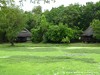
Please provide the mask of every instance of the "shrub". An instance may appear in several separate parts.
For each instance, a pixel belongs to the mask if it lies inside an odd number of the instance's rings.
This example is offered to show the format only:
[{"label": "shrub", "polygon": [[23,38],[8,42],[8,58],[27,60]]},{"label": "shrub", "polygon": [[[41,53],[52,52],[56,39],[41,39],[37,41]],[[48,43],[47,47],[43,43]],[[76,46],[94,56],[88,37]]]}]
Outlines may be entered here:
[{"label": "shrub", "polygon": [[[46,36],[49,41],[57,43],[61,43],[63,38],[66,38],[66,36],[69,38],[70,38],[74,37],[72,36],[73,34],[73,30],[71,28],[67,28],[69,27],[62,24],[58,24],[60,25],[54,25],[50,26],[47,32],[46,31]],[[69,39],[69,40],[70,40],[71,39]]]},{"label": "shrub", "polygon": [[98,20],[94,19],[91,23],[91,25],[93,29],[93,35],[96,39],[100,40],[100,20]]},{"label": "shrub", "polygon": [[37,43],[42,41],[42,36],[40,28],[34,29],[33,27],[32,32],[32,42],[33,42]]},{"label": "shrub", "polygon": [[64,43],[70,43],[70,39],[67,37],[65,38],[63,38],[61,42]]}]

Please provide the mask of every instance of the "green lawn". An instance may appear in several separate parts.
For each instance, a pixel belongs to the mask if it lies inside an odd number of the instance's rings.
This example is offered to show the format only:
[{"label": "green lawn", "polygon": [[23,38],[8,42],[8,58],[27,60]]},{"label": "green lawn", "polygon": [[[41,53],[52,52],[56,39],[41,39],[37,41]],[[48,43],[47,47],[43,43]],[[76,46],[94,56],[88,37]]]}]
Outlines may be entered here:
[{"label": "green lawn", "polygon": [[68,44],[33,44],[29,43],[23,44],[23,43],[21,44],[16,44],[15,47],[8,46],[10,45],[8,44],[1,44],[0,47],[0,75],[100,75],[100,44],[81,44],[83,43],[72,44],[66,45]]}]

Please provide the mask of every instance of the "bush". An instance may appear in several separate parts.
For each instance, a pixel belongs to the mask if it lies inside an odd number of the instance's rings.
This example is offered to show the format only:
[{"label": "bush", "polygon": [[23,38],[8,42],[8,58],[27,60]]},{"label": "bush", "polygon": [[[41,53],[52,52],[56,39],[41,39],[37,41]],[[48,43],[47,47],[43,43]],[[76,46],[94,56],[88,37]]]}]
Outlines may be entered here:
[{"label": "bush", "polygon": [[[63,38],[66,38],[67,35],[68,38],[72,38],[73,36],[73,30],[71,28],[67,28],[69,27],[62,24],[58,24],[60,25],[54,25],[50,26],[47,32],[46,31],[46,36],[49,42],[50,41],[56,43],[61,43]],[[66,42],[68,42],[67,40]],[[69,40],[70,42],[70,39]]]},{"label": "bush", "polygon": [[63,38],[61,42],[64,43],[70,43],[70,39],[67,37],[65,38]]},{"label": "bush", "polygon": [[59,43],[70,43],[70,40],[77,38],[76,36],[77,36],[76,32],[77,34],[77,30],[69,28],[68,25],[64,25],[61,23],[58,25],[51,25],[51,24],[47,27],[44,29],[42,29],[46,26],[42,27],[44,26],[40,27],[42,26],[36,28],[35,30],[33,27],[32,32],[32,42],[37,42],[35,43],[41,42],[48,43],[46,42]]},{"label": "bush", "polygon": [[42,36],[40,28],[36,28],[38,29],[32,29],[32,42],[33,42],[37,43],[42,41]]}]

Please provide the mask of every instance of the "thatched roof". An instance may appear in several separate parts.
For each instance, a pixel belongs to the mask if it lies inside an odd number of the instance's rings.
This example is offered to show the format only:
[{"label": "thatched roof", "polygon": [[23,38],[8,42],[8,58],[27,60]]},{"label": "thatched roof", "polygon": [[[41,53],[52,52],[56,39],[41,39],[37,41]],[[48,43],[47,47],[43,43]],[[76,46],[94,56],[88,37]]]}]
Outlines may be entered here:
[{"label": "thatched roof", "polygon": [[93,29],[90,25],[83,33],[82,36],[89,36],[93,35]]},{"label": "thatched roof", "polygon": [[31,35],[31,31],[30,33],[27,29],[23,29],[18,35],[17,37],[31,37],[32,33]]}]

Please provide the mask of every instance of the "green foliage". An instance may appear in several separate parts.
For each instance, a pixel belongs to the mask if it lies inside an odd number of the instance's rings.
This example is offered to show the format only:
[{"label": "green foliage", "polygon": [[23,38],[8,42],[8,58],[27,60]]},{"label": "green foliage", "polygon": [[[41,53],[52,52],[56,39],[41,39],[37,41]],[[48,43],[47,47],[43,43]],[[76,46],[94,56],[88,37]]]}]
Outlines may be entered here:
[{"label": "green foliage", "polygon": [[25,20],[26,22],[25,15],[22,13],[24,12],[17,7],[6,7],[4,8],[0,11],[1,15],[0,16],[1,17],[0,22],[0,29],[1,27],[0,31],[3,32],[7,33],[5,34],[7,38],[9,41],[9,42],[13,43],[17,35],[25,26]]},{"label": "green foliage", "polygon": [[81,11],[81,5],[77,4],[72,5],[74,4],[72,4],[70,5],[64,8],[66,9],[63,10],[63,14],[60,16],[64,16],[62,18],[62,22],[65,23],[67,23],[69,27],[74,28],[74,26],[79,26],[80,19],[81,15],[80,17]]},{"label": "green foliage", "polygon": [[79,27],[74,27],[73,29],[72,27],[73,33],[72,41],[73,40],[79,40],[79,36],[80,37],[82,33],[82,29],[81,31]]},{"label": "green foliage", "polygon": [[95,11],[98,11],[96,10],[95,9],[95,4],[92,2],[87,2],[86,5],[81,7],[82,11],[80,21],[80,25],[83,30],[87,29],[90,25],[90,21],[91,23],[92,21],[95,17]]},{"label": "green foliage", "polygon": [[[52,23],[56,25],[59,24],[62,21],[62,18],[63,16],[61,14],[63,14],[64,6],[61,6],[57,8],[52,8],[52,10],[49,12],[47,11],[44,12],[45,15],[46,15],[46,17],[49,22]],[[62,16],[62,17],[61,16]]]},{"label": "green foliage", "polygon": [[[78,39],[82,31],[83,30],[84,30],[90,26],[90,23],[95,19],[96,19],[100,20],[100,1],[95,3],[91,2],[87,2],[86,5],[74,4],[70,4],[70,5],[65,7],[63,5],[56,8],[52,8],[52,10],[47,10],[43,13],[42,14],[42,10],[41,6],[36,6],[38,7],[33,8],[33,10],[29,12],[25,12],[24,15],[26,15],[27,20],[26,25],[26,27],[30,32],[32,28],[32,35],[33,33],[32,40],[34,42],[63,42],[72,42],[72,40],[80,40]],[[25,17],[23,17],[23,11],[22,11],[18,8],[16,8],[13,4],[13,2],[16,0],[2,0],[0,3],[4,6],[1,6],[0,15],[0,38],[6,38],[6,37],[10,40],[15,38],[18,33],[24,26],[24,25],[22,24],[26,22],[24,22]],[[97,28],[93,28],[94,30],[94,38],[95,36],[98,40],[99,38],[99,32]],[[30,0],[31,3],[37,2],[38,3],[41,1],[39,0]],[[44,0],[43,1],[48,3],[52,0]],[[26,1],[24,0],[20,0],[20,1],[23,5],[23,1]],[[10,6],[13,5],[13,7],[7,7]],[[21,21],[23,20],[23,23]],[[39,38],[40,36],[40,40]],[[20,17],[17,17],[18,16]]]},{"label": "green foliage", "polygon": [[70,39],[67,37],[65,38],[63,38],[61,42],[64,43],[70,43]]},{"label": "green foliage", "polygon": [[95,39],[99,39],[100,41],[100,20],[98,20],[94,19],[91,24],[91,25],[93,29],[93,36],[97,38]]},{"label": "green foliage", "polygon": [[49,13],[48,11],[44,12],[48,21],[53,23],[54,24],[58,25],[60,22],[64,24],[68,24],[69,27],[79,26],[80,17],[82,16],[80,16],[81,12],[81,8],[79,4],[71,5],[73,4],[70,5],[66,7],[63,6],[63,5],[57,8],[53,8]]},{"label": "green foliage", "polygon": [[45,17],[45,15],[42,15],[41,18],[40,24],[40,28],[41,28],[43,33],[45,33],[46,32],[48,27],[48,23]]},{"label": "green foliage", "polygon": [[37,6],[33,8],[32,11],[34,14],[41,14],[42,12],[42,7],[41,6]]},{"label": "green foliage", "polygon": [[52,10],[44,12],[46,16],[48,22],[49,21],[51,23],[58,25],[60,22],[64,24],[66,24],[70,27],[72,28],[76,27],[74,26],[79,27],[80,30],[84,30],[89,27],[89,26],[93,19],[100,19],[99,15],[100,17],[100,1],[96,3],[91,2],[87,2],[86,5],[82,5],[84,6],[77,4],[70,4],[69,6],[63,7],[65,6],[60,6],[57,8],[52,8]]},{"label": "green foliage", "polygon": [[49,24],[48,23],[46,20],[45,16],[43,14],[41,18],[40,26],[36,27],[38,28],[34,28],[32,29],[32,33],[33,37],[32,35],[32,41],[35,42],[48,42],[61,43],[61,42],[66,43],[64,42],[69,43],[70,43],[70,40],[74,39],[78,39],[79,37],[79,31],[76,29],[72,29],[67,26],[69,25],[63,25],[63,23],[59,23],[59,25],[55,25]]},{"label": "green foliage", "polygon": [[36,28],[36,27],[40,26],[41,19],[42,13],[42,7],[40,6],[36,6],[36,7],[31,10],[33,11],[27,12],[26,10],[25,14],[27,17],[27,21],[26,25],[27,23],[26,27],[30,32],[32,28]]},{"label": "green foliage", "polygon": [[0,0],[0,7],[2,7],[14,5],[14,0]]},{"label": "green foliage", "polygon": [[32,41],[35,42],[46,42],[46,35],[45,34],[48,28],[48,22],[46,20],[45,15],[42,15],[41,17],[40,24],[41,25],[39,25],[35,28],[32,29]]},{"label": "green foliage", "polygon": [[36,27],[38,23],[37,22],[38,18],[37,20],[35,15],[32,14],[34,13],[29,12],[25,12],[26,17],[27,19],[26,23],[26,27],[30,32],[31,30],[31,29],[35,27],[35,25]]},{"label": "green foliage", "polygon": [[58,25],[54,25],[53,27],[53,25],[49,27],[48,32],[47,30],[46,34],[48,41],[61,43],[62,39],[68,37],[68,38],[72,38],[72,34],[73,32],[70,27],[69,29],[66,24],[66,26],[65,26],[61,23]]},{"label": "green foliage", "polygon": [[42,36],[40,28],[35,29],[33,28],[31,32],[32,32],[32,42],[33,42],[37,43],[42,41]]}]

